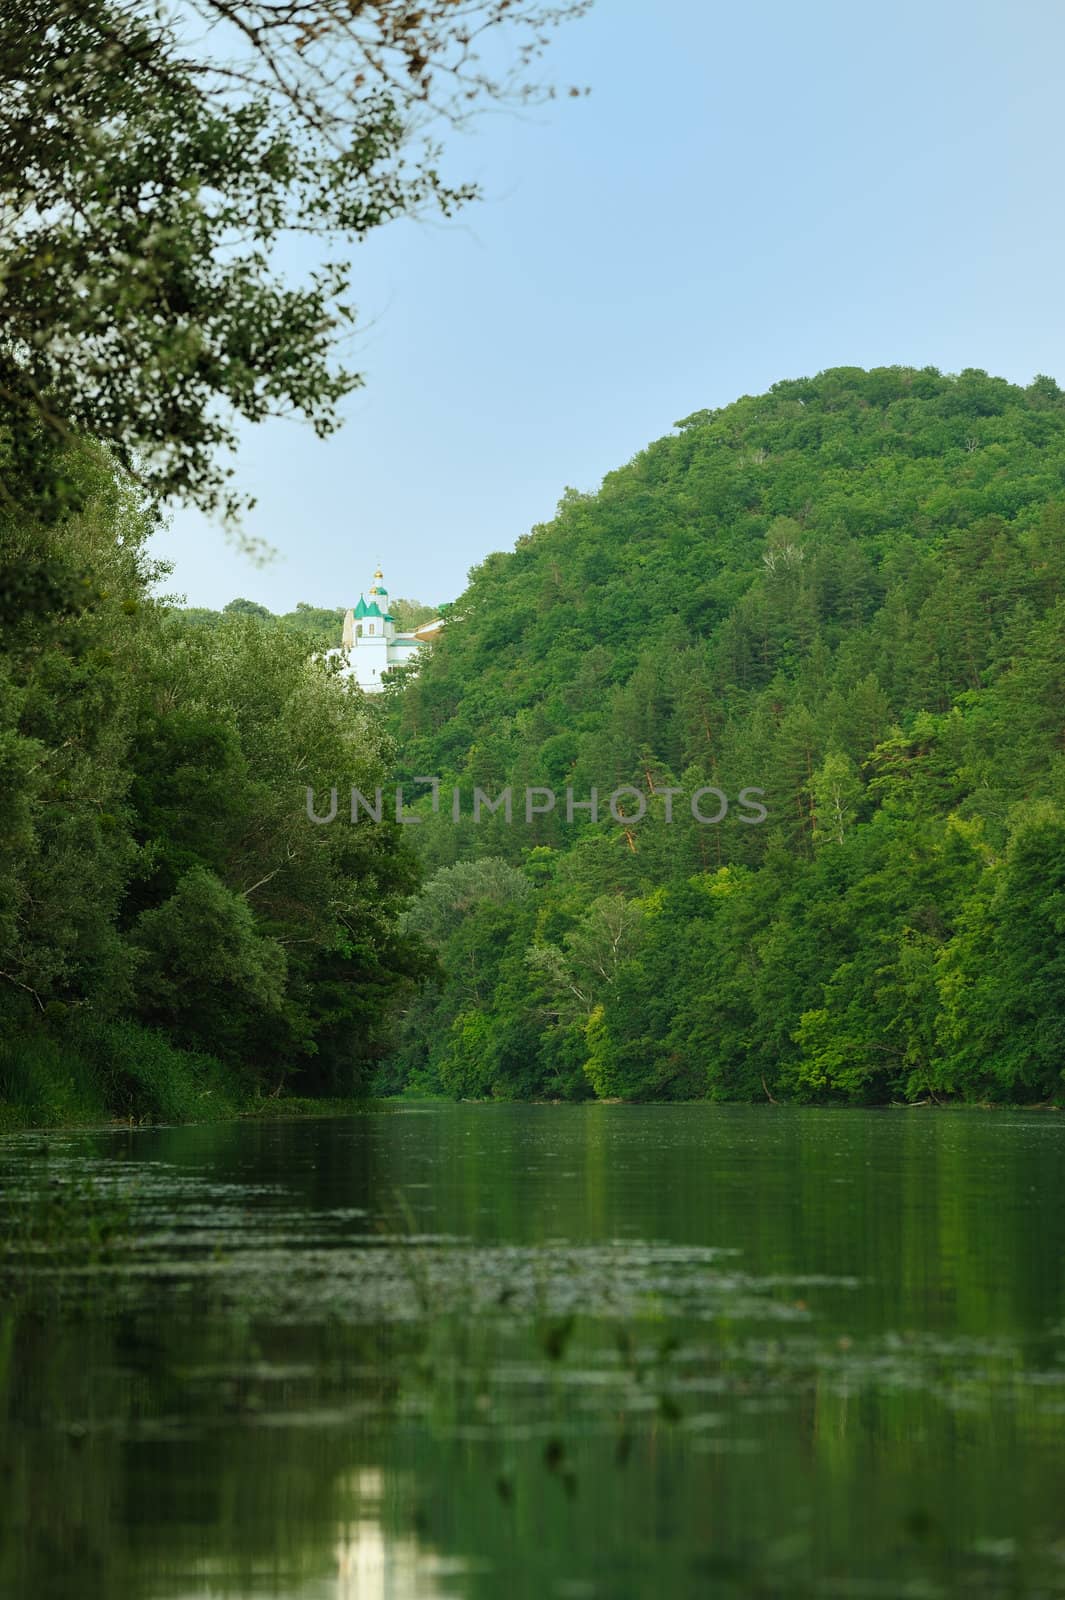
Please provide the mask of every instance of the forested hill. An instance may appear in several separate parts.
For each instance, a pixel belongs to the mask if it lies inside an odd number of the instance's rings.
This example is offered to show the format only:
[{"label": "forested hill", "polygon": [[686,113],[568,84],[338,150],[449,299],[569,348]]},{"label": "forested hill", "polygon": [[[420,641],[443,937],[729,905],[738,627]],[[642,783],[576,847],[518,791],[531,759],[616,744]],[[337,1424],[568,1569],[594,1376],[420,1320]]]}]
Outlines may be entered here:
[{"label": "forested hill", "polygon": [[663,757],[706,759],[702,711],[718,734],[760,694],[827,667],[830,650],[833,680],[873,663],[894,709],[948,709],[957,693],[979,686],[971,657],[1018,596],[1002,594],[970,618],[956,586],[979,592],[1003,560],[1021,552],[1002,524],[1018,533],[1041,523],[1043,507],[1065,495],[1065,396],[1050,379],[1038,379],[1027,391],[973,370],[957,378],[897,368],[831,370],[814,379],[778,383],[768,394],[695,414],[605,480],[598,494],[566,493],[555,518],[476,568],[433,661],[404,696],[400,721],[414,771],[451,767],[502,777],[533,742],[612,726],[619,734],[654,743]]},{"label": "forested hill", "polygon": [[1022,389],[982,372],[846,368],[776,385],[768,394],[691,416],[588,494],[566,493],[555,517],[476,569],[431,657],[386,705],[409,775],[435,773],[470,786],[571,785],[579,798],[628,782],[652,799],[668,786],[764,789],[765,825],[665,823],[658,805],[632,825],[567,823],[560,810],[533,823],[432,819],[417,830],[432,876],[411,917],[440,947],[447,975],[412,1010],[392,1079],[475,1093],[711,1094],[1039,1099],[1061,1093],[1065,1047],[1065,485],[1065,394],[1047,377]]}]

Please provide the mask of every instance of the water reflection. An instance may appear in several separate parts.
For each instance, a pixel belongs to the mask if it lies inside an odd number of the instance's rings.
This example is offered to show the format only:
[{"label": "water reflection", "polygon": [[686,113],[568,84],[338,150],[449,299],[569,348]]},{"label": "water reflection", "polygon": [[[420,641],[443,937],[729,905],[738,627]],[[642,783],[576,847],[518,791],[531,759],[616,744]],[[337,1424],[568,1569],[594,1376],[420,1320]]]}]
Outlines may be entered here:
[{"label": "water reflection", "polygon": [[[449,1107],[344,1120],[2,1140],[7,1249],[0,1267],[0,1390],[7,1422],[0,1440],[0,1593],[13,1596],[310,1597],[536,1596],[1065,1594],[1065,1200],[1059,1180],[1065,1133],[1052,1116],[835,1113],[703,1107]],[[63,1196],[85,1197],[116,1226],[87,1232]]]}]

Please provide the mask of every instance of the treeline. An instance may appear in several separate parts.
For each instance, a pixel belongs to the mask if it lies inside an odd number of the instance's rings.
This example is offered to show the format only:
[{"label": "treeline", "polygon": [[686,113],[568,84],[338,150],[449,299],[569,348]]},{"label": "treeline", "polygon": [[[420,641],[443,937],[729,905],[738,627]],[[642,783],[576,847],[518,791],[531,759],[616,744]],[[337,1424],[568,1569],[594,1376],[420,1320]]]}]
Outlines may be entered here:
[{"label": "treeline", "polygon": [[415,863],[394,825],[356,830],[313,827],[305,817],[301,784],[321,774],[342,785],[373,786],[393,764],[387,740],[359,697],[316,661],[305,631],[230,609],[210,628],[151,597],[164,573],[145,556],[154,513],[101,447],[69,445],[51,476],[65,491],[50,517],[21,473],[18,439],[0,438],[5,498],[0,513],[0,1115],[39,1123],[112,1113],[171,1117],[218,1114],[263,1094],[358,1094],[384,1049],[393,1002],[425,964],[414,943],[396,938],[397,917],[415,882]]},{"label": "treeline", "polygon": [[[342,606],[332,609],[314,606],[305,602],[298,602],[294,610],[280,614],[271,613],[266,606],[245,598],[236,598],[225,605],[221,611],[200,607],[182,607],[184,621],[214,628],[231,618],[249,618],[269,626],[279,626],[301,637],[310,648],[322,650],[341,645],[343,620],[346,608]],[[391,613],[398,631],[411,630],[439,614],[434,608],[416,600],[399,598],[391,602]]]},{"label": "treeline", "polygon": [[[409,778],[432,773],[470,793],[545,784],[580,799],[632,784],[649,803],[641,820],[566,821],[564,805],[532,821],[424,812],[417,836],[429,876],[405,923],[437,948],[443,968],[415,996],[381,1086],[464,1095],[888,1099],[958,1097],[1032,1102],[1062,1096],[1065,1028],[1065,394],[1047,377],[1021,389],[984,372],[836,369],[688,419],[589,494],[566,493],[555,518],[477,568],[441,639],[414,679],[382,697]],[[683,808],[666,824],[663,791],[764,789],[765,825],[697,825]]]}]

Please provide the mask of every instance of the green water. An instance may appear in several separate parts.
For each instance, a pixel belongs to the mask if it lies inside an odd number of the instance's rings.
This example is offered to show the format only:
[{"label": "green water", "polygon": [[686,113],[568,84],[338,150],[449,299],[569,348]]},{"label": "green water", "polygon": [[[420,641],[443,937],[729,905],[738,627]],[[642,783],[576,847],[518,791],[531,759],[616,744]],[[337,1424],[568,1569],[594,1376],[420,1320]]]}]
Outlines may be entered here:
[{"label": "green water", "polygon": [[335,1120],[19,1137],[0,1140],[0,1210],[8,1243],[0,1263],[0,1595],[7,1597],[327,1597],[842,1596],[1065,1595],[1065,1125],[1062,1115],[584,1105],[580,1107],[431,1106]]}]

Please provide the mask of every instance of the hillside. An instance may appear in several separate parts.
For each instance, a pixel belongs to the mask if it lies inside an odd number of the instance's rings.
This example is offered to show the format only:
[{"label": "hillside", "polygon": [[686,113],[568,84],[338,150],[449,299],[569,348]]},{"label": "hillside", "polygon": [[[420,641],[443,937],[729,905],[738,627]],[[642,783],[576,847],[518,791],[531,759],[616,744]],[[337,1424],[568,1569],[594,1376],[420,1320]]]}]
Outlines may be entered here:
[{"label": "hillside", "polygon": [[[649,800],[642,821],[566,821],[562,806],[535,821],[430,817],[415,832],[431,875],[410,919],[437,945],[446,975],[421,991],[386,1082],[467,1094],[779,1097],[1044,1099],[1061,1094],[1065,1045],[1065,589],[1065,394],[1047,377],[1022,389],[982,372],[845,368],[775,385],[769,393],[691,416],[588,494],[566,492],[555,518],[476,568],[440,642],[415,679],[384,697],[406,776],[429,773],[495,794],[506,784],[571,786],[578,799],[630,783]],[[662,790],[714,784],[734,802],[719,826],[663,818]],[[764,790],[765,824],[744,826],[734,800],[744,785]]]}]

